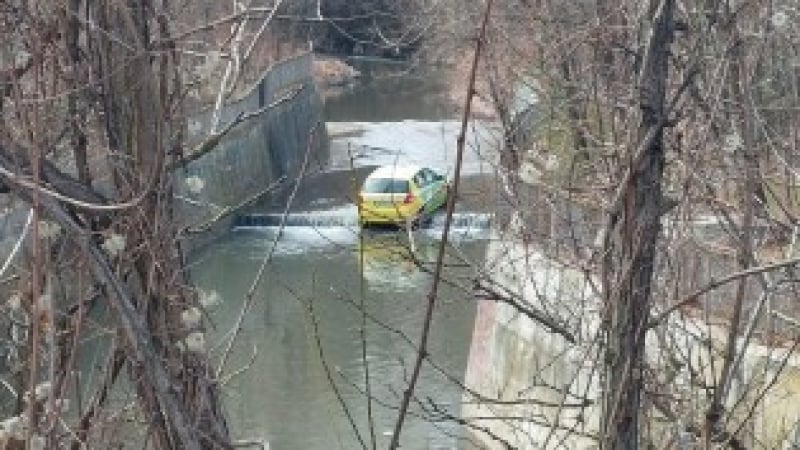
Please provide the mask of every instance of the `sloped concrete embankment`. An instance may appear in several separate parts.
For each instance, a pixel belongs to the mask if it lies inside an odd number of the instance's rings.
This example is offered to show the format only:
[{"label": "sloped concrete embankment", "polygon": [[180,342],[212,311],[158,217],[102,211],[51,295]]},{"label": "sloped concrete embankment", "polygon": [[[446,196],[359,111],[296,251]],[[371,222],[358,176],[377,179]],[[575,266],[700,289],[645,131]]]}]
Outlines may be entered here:
[{"label": "sloped concrete embankment", "polygon": [[[601,409],[599,405],[601,369],[598,363],[600,303],[597,290],[598,279],[550,256],[550,252],[521,237],[522,221],[518,214],[501,227],[495,227],[487,251],[486,264],[489,277],[524,308],[536,311],[570,331],[575,343],[532,320],[517,307],[491,300],[482,300],[478,308],[465,381],[466,386],[479,395],[466,392],[461,416],[472,425],[471,436],[487,449],[506,448],[503,442],[522,449],[561,448],[596,448]],[[701,314],[682,311],[648,334],[646,345],[649,364],[660,369],[650,376],[650,388],[657,388],[676,406],[670,418],[655,408],[646,431],[653,440],[664,443],[666,436],[686,438],[684,448],[691,448],[696,436],[691,430],[701,423],[708,407],[708,391],[698,388],[701,380],[711,386],[719,376],[727,333],[724,320],[704,320]],[[734,409],[736,421],[745,421],[743,440],[769,448],[797,448],[800,413],[800,357],[790,354],[791,345],[768,345],[754,339],[740,364],[726,400],[726,408]],[[720,300],[733,298],[723,292]]]},{"label": "sloped concrete embankment", "polygon": [[[528,318],[515,307],[491,300],[482,300],[478,306],[465,381],[466,386],[480,394],[481,398],[465,393],[461,415],[475,426],[472,430],[474,437],[488,449],[503,449],[503,440],[516,448],[539,448],[567,443],[567,448],[582,448],[590,445],[593,441],[582,436],[596,430],[598,413],[595,406],[584,404],[583,397],[592,398],[598,389],[597,378],[590,363],[592,348],[590,336],[597,326],[594,322],[597,304],[580,273],[549,259],[516,237],[513,231],[520,218],[514,217],[504,230],[496,227],[487,249],[486,262],[493,280],[505,291],[526,305],[542,310],[541,305],[548,305],[548,317],[570,330],[580,330],[577,344],[571,343],[565,336],[552,332]],[[574,303],[568,307],[551,304],[551,300],[570,298]],[[484,428],[488,433],[478,432],[477,428]]]},{"label": "sloped concrete embankment", "polygon": [[[313,54],[307,53],[273,65],[255,85],[240,99],[225,106],[219,117],[218,131],[239,117],[261,111],[260,113],[232,129],[221,141],[215,149],[176,172],[176,209],[181,221],[189,230],[189,247],[196,249],[214,240],[229,229],[236,213],[261,196],[266,195],[265,190],[281,179],[292,181],[297,175],[310,144],[310,171],[327,160],[328,142],[323,115],[322,101],[314,83],[312,67]],[[212,111],[204,111],[189,122],[189,133],[198,141],[211,132],[213,117]],[[286,96],[291,98],[273,107],[268,107]]]}]

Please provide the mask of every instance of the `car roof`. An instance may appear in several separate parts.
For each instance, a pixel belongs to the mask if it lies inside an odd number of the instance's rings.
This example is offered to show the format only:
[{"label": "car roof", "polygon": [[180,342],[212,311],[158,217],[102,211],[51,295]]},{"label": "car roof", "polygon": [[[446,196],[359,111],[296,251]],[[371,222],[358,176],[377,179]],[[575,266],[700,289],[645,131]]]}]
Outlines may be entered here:
[{"label": "car roof", "polygon": [[374,170],[367,178],[386,178],[405,179],[409,179],[415,175],[422,167],[411,165],[391,165],[387,166],[381,166]]}]

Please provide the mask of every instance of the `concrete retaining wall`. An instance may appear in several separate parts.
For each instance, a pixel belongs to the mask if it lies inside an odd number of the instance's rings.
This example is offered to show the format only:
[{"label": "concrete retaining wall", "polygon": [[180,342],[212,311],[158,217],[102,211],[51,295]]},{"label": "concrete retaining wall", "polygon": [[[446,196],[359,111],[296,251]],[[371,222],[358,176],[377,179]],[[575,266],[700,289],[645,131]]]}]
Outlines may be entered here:
[{"label": "concrete retaining wall", "polygon": [[[465,380],[467,386],[486,398],[465,394],[461,417],[473,424],[473,437],[489,449],[505,449],[504,441],[520,449],[561,448],[595,448],[600,419],[600,379],[602,367],[598,364],[601,305],[596,291],[586,274],[551,257],[531,242],[520,238],[521,219],[516,215],[504,229],[495,229],[487,251],[487,271],[494,281],[516,297],[522,305],[542,311],[553,321],[563,325],[575,334],[577,342],[572,344],[507,304],[484,300],[479,304]],[[675,313],[669,322],[647,333],[647,359],[658,373],[648,373],[649,386],[655,386],[675,409],[676,417],[666,418],[654,407],[645,433],[658,445],[673,437],[685,438],[685,444],[673,442],[672,448],[692,448],[693,437],[686,430],[702,422],[708,406],[708,392],[698,388],[698,377],[710,386],[718,379],[727,336],[725,323],[710,323],[704,320],[701,314]],[[800,434],[800,355],[787,356],[792,342],[768,346],[757,342],[751,343],[740,365],[726,400],[726,408],[735,408],[736,422],[749,418],[741,436],[748,448],[799,448]],[[722,291],[718,295],[730,305],[731,293]],[[754,408],[750,407],[763,395],[763,401]],[[583,397],[592,403],[582,405]]]},{"label": "concrete retaining wall", "polygon": [[[228,211],[261,191],[285,175],[290,181],[298,171],[309,143],[310,133],[316,124],[320,124],[311,143],[311,165],[327,160],[327,136],[324,123],[322,102],[312,78],[312,65],[313,55],[309,53],[273,65],[244,97],[225,106],[221,114],[218,129],[222,129],[241,114],[248,114],[263,108],[297,89],[302,88],[294,98],[266,111],[238,126],[225,136],[217,148],[176,172],[175,189],[178,205],[177,209],[181,222],[191,226],[202,225],[221,213]],[[218,221],[205,232],[196,234],[190,240],[192,249],[201,246],[228,230],[234,215],[228,215],[223,219]],[[193,117],[189,124],[190,135],[201,138],[210,132],[212,120],[211,110]],[[198,189],[197,179],[203,187]]]},{"label": "concrete retaining wall", "polygon": [[[597,393],[597,379],[589,363],[591,347],[585,344],[594,330],[597,304],[586,284],[581,273],[549,259],[526,243],[514,237],[515,233],[495,229],[487,249],[486,259],[492,279],[523,302],[547,313],[552,321],[579,332],[577,345],[535,323],[512,306],[488,300],[479,303],[465,381],[466,386],[493,401],[479,401],[466,393],[461,415],[467,419],[481,417],[471,422],[491,433],[474,432],[474,437],[487,449],[504,449],[506,442],[514,448],[587,448],[593,443],[581,434],[594,432],[598,426],[595,406],[581,407],[581,397]],[[520,217],[514,217],[507,230],[514,230]],[[551,303],[557,299],[561,304]],[[493,433],[498,439],[490,438]]]}]

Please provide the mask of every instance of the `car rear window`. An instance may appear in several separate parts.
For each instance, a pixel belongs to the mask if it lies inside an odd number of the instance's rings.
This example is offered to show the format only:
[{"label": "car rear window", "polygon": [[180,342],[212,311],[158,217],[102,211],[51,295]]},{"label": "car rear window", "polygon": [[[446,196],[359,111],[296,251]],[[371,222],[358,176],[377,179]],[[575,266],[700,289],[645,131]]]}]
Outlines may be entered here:
[{"label": "car rear window", "polygon": [[364,187],[364,192],[369,193],[405,193],[409,192],[409,184],[408,180],[383,178],[370,178],[366,180]]}]

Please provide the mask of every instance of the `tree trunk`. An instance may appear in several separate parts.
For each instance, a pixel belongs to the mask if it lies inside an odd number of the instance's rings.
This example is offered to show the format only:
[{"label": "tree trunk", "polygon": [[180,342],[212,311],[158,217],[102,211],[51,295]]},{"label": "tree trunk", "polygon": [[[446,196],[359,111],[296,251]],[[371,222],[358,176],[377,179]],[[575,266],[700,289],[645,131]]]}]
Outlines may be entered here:
[{"label": "tree trunk", "polygon": [[646,325],[649,317],[656,242],[660,227],[664,162],[663,130],[665,125],[665,100],[668,76],[669,48],[672,40],[674,0],[650,0],[650,13],[652,25],[642,62],[639,84],[641,119],[638,134],[637,151],[631,151],[628,164],[628,175],[623,179],[622,194],[610,214],[605,245],[603,276],[606,313],[603,324],[606,337],[601,449],[637,449],[639,444],[639,424]]},{"label": "tree trunk", "polygon": [[88,186],[92,186],[87,153],[87,140],[86,135],[80,124],[82,117],[86,112],[81,103],[81,84],[83,80],[82,73],[81,56],[79,47],[80,27],[79,23],[81,0],[67,0],[67,15],[65,19],[65,45],[71,73],[69,83],[72,90],[68,99],[68,120],[70,131],[70,141],[79,181]]},{"label": "tree trunk", "polygon": [[[126,351],[130,375],[136,382],[141,407],[154,421],[154,442],[161,448],[230,448],[227,426],[220,411],[215,382],[211,381],[205,355],[179,351],[176,346],[188,333],[198,331],[179,326],[182,312],[196,305],[197,299],[183,287],[188,285],[182,265],[172,213],[172,173],[165,169],[165,157],[169,144],[165,138],[183,124],[170,124],[170,94],[179,89],[177,78],[168,76],[175,55],[167,49],[161,49],[160,57],[151,57],[153,32],[157,29],[163,41],[169,41],[165,22],[157,22],[159,11],[136,1],[129,1],[126,6],[100,5],[109,28],[133,47],[133,51],[123,53],[112,42],[101,55],[100,66],[108,81],[103,95],[106,100],[106,129],[110,144],[124,158],[115,165],[115,185],[119,198],[132,198],[144,194],[136,208],[115,224],[114,231],[124,236],[128,253],[122,273],[127,273],[127,294],[116,292],[120,317],[127,339]],[[110,274],[98,269],[95,274],[107,285]],[[125,295],[131,295],[133,304],[127,305]],[[94,264],[104,265],[97,255]]]}]

